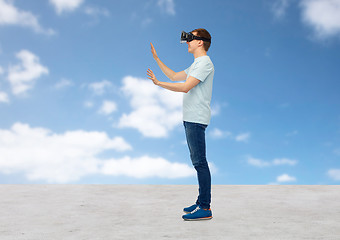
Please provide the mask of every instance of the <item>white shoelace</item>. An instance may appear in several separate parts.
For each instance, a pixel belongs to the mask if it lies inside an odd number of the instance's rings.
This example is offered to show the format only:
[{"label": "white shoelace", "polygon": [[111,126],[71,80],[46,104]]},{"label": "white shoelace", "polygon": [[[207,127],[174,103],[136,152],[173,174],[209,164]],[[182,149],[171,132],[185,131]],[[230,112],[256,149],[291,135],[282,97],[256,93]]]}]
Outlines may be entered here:
[{"label": "white shoelace", "polygon": [[193,214],[199,210],[201,209],[199,208],[201,207],[197,206],[196,209],[191,212],[191,214]]}]

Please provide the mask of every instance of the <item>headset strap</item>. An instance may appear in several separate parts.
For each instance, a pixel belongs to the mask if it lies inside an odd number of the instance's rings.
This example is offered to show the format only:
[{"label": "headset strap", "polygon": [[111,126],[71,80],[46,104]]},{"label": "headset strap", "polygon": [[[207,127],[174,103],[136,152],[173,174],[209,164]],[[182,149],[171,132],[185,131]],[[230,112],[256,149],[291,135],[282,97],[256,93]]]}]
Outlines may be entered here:
[{"label": "headset strap", "polygon": [[211,39],[203,38],[205,37],[200,37],[193,35],[193,38],[197,40],[202,40],[207,42],[211,42]]}]

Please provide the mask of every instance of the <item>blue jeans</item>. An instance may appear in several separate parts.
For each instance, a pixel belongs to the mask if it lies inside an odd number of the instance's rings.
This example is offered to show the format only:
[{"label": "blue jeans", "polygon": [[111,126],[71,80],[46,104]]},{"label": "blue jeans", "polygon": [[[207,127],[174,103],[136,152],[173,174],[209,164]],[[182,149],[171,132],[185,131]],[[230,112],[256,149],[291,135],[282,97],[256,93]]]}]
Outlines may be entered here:
[{"label": "blue jeans", "polygon": [[184,126],[186,135],[187,143],[190,153],[190,157],[193,165],[197,172],[198,181],[199,185],[199,195],[196,202],[197,205],[204,209],[209,209],[211,201],[211,177],[209,167],[206,158],[205,130],[207,125],[196,123],[188,122],[184,121]]}]

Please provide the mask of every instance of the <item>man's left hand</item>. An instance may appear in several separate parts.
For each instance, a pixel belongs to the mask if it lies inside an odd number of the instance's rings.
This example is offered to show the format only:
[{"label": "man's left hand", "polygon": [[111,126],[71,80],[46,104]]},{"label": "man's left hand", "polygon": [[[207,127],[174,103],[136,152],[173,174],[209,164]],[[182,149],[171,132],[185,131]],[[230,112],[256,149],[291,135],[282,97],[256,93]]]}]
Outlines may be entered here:
[{"label": "man's left hand", "polygon": [[148,78],[152,80],[155,85],[158,85],[159,83],[159,82],[155,76],[151,69],[148,69],[147,74],[149,77]]}]

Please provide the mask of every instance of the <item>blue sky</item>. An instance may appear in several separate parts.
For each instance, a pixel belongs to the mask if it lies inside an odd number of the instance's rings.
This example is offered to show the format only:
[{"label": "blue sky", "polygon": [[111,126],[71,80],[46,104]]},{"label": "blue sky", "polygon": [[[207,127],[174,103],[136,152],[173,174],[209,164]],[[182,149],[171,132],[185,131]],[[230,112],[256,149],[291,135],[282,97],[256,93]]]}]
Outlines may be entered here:
[{"label": "blue sky", "polygon": [[340,184],[340,5],[340,0],[210,1],[181,1],[171,0],[129,1],[52,0],[48,1],[0,0],[0,183],[55,183],[154,184],[196,184],[197,180],[189,158],[181,117],[182,94],[169,92],[154,85],[147,79],[146,70],[150,67],[160,81],[169,81],[153,59],[149,46],[152,41],[161,60],[174,71],[183,71],[195,60],[187,51],[187,45],[179,43],[181,30],[190,31],[196,28],[205,28],[212,34],[212,44],[208,53],[215,66],[212,106],[213,112],[211,123],[206,131],[207,155],[211,167],[213,184]]}]

